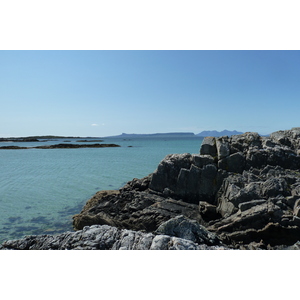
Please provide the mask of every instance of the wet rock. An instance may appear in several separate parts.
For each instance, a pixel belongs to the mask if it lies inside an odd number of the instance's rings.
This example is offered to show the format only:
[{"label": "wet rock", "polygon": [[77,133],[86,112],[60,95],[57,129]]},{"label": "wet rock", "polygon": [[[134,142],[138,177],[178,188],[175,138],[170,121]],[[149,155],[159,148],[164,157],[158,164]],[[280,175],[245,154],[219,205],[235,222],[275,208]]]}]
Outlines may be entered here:
[{"label": "wet rock", "polygon": [[89,206],[84,208],[81,213],[73,217],[73,225],[76,230],[80,230],[85,226],[89,226],[95,224],[105,224],[127,229],[153,231],[163,222],[179,214],[182,214],[190,218],[197,220],[200,218],[198,209],[198,205],[186,203],[182,201],[164,197],[146,192],[129,191],[125,192],[112,194],[97,198],[93,200],[93,207],[88,203]]}]

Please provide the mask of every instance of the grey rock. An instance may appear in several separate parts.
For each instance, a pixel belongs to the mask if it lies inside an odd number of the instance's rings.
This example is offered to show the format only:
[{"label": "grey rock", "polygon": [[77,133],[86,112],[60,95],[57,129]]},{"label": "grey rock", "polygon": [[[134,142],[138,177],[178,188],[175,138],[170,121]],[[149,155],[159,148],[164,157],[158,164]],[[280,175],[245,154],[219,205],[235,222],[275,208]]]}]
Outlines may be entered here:
[{"label": "grey rock", "polygon": [[241,173],[244,171],[245,167],[245,161],[246,163],[245,157],[241,152],[237,152],[218,161],[218,167],[228,172]]},{"label": "grey rock", "polygon": [[173,191],[176,191],[177,180],[179,173],[181,169],[190,169],[192,162],[192,155],[187,153],[185,154],[175,154],[167,155],[160,163],[157,168],[152,175],[150,183],[149,188],[155,191],[162,192],[167,188]]},{"label": "grey rock", "polygon": [[166,235],[173,236],[192,241],[198,244],[216,245],[220,244],[220,241],[215,234],[209,232],[206,228],[195,221],[187,218],[182,215],[180,215],[167,221],[161,224],[156,231],[157,234],[161,234]]},{"label": "grey rock", "polygon": [[208,155],[194,155],[196,154],[192,155],[192,162],[196,167],[201,168],[205,166],[206,165],[210,164],[214,164],[215,162],[214,158],[212,156]]},{"label": "grey rock", "polygon": [[205,137],[202,143],[200,150],[200,155],[209,155],[213,157],[216,157],[217,153],[216,142],[216,138],[214,137]]},{"label": "grey rock", "polygon": [[300,217],[300,199],[296,201],[294,205],[294,209],[293,212],[294,216],[299,217]]},{"label": "grey rock", "polygon": [[1,246],[1,250],[203,250],[224,250],[229,248],[221,245],[212,247],[205,245],[201,246],[189,240],[163,235],[155,235],[151,233],[143,233],[124,229],[122,230],[106,225],[94,225],[89,227],[87,226],[82,230],[75,232],[68,232],[57,235],[26,236],[22,239],[6,241]]},{"label": "grey rock", "polygon": [[239,208],[242,212],[247,210],[257,205],[260,205],[266,202],[266,200],[262,199],[258,200],[254,200],[242,203],[241,202],[238,206]]},{"label": "grey rock", "polygon": [[286,181],[282,178],[271,178],[262,183],[262,191],[263,195],[268,196],[266,197],[271,197],[283,194],[287,195],[287,185]]},{"label": "grey rock", "polygon": [[216,145],[218,157],[218,160],[220,160],[230,155],[230,149],[228,141],[228,139],[223,137],[224,138],[218,138],[216,141]]}]

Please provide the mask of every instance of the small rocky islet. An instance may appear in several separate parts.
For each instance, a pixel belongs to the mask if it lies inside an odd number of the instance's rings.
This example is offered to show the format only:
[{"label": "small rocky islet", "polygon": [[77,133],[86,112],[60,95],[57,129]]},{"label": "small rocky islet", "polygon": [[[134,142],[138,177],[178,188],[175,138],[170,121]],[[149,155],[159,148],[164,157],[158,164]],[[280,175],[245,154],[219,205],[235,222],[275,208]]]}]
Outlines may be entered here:
[{"label": "small rocky islet", "polygon": [[289,130],[273,132],[268,138],[252,132],[232,136],[212,137],[205,137],[200,148],[200,154],[170,154],[163,159],[153,173],[142,179],[135,178],[119,190],[103,191],[98,192],[88,201],[79,214],[73,216],[73,224],[75,231],[54,235],[32,235],[16,240],[5,241],[0,249],[151,249],[192,249],[196,250],[255,249],[300,249],[300,127]]},{"label": "small rocky islet", "polygon": [[95,148],[114,147],[120,147],[120,145],[114,144],[98,144],[100,143],[92,144],[69,144],[59,143],[61,144],[47,145],[38,146],[30,147],[23,147],[11,145],[7,146],[4,146],[0,147],[0,150],[12,150],[31,149],[68,149],[87,148]]}]

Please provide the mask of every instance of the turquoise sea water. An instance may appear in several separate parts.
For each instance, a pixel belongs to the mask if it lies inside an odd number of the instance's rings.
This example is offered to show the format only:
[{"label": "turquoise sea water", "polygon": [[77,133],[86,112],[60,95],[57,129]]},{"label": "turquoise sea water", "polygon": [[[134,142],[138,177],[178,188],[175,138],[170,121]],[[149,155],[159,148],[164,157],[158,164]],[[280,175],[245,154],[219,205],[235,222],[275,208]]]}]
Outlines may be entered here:
[{"label": "turquoise sea water", "polygon": [[[134,138],[130,139],[104,138],[103,143],[114,143],[122,146],[118,148],[90,148],[68,149],[37,149],[15,150],[0,150],[0,242],[9,239],[13,239],[33,234],[52,234],[72,230],[72,216],[80,212],[86,201],[98,191],[108,189],[117,189],[134,178],[141,178],[153,172],[159,163],[167,154],[176,153],[199,153],[202,138]],[[16,145],[29,147],[41,145],[62,143],[63,139],[57,141],[34,143],[0,143],[0,146]],[[77,140],[68,140],[72,143],[76,143]]]}]

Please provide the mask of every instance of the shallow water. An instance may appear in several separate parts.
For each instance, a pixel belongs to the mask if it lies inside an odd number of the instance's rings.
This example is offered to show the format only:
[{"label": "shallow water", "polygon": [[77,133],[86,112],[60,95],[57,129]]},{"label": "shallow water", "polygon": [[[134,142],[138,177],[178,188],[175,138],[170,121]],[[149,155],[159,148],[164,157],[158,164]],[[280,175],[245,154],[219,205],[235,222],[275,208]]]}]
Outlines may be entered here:
[{"label": "shallow water", "polygon": [[[68,149],[37,149],[15,150],[0,150],[0,242],[9,239],[21,238],[25,235],[37,234],[58,233],[68,230],[72,230],[72,216],[80,212],[86,201],[99,190],[112,189],[118,189],[133,178],[141,178],[153,172],[159,163],[168,153],[199,153],[202,138],[159,138],[135,138],[129,139],[105,138],[102,143],[111,143],[120,144],[120,148],[90,148]],[[64,141],[57,141],[38,143],[10,143],[17,146],[24,146],[28,147],[49,144],[56,144]],[[0,147],[9,145],[9,143],[0,143]],[[78,140],[69,140],[74,144]]]}]

